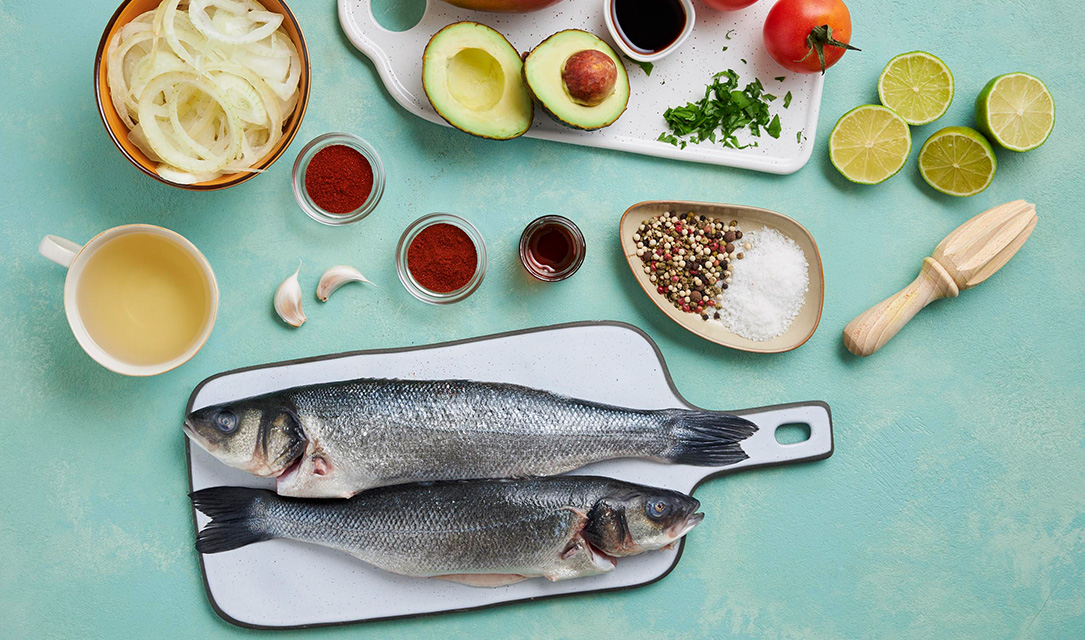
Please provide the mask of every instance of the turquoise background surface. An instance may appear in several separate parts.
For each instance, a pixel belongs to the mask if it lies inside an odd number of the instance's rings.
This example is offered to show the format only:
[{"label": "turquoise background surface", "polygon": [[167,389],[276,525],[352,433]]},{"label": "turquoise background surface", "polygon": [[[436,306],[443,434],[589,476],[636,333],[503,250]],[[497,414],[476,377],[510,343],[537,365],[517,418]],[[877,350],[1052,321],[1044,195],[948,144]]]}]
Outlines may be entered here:
[{"label": "turquoise background surface", "polygon": [[[782,177],[523,139],[505,143],[481,141],[409,115],[386,95],[372,66],[342,36],[332,0],[293,0],[313,58],[312,102],[298,138],[267,174],[224,192],[192,193],[163,186],[141,174],[118,153],[101,126],[92,95],[91,70],[95,49],[116,0],[0,1],[0,403],[4,458],[0,474],[0,635],[7,638],[237,637],[254,635],[218,619],[206,600],[193,543],[181,418],[191,388],[210,374],[236,367],[348,350],[418,345],[566,321],[615,319],[639,326],[657,340],[681,393],[701,407],[733,408],[812,399],[828,401],[835,417],[836,454],[820,463],[755,471],[714,480],[696,491],[709,517],[689,538],[681,563],[667,579],[642,589],[392,622],[283,634],[276,637],[780,638],[1085,638],[1085,377],[1082,363],[1085,203],[1081,141],[1085,129],[1080,4],[1066,0],[850,0],[859,53],[849,53],[827,76],[814,157],[800,173]],[[639,292],[617,248],[617,221],[628,205],[653,197],[729,202],[770,207],[799,219],[818,239],[825,267],[826,302],[819,332],[800,350],[772,357],[738,353],[700,340],[673,325]],[[48,232],[83,242],[107,227],[138,221],[166,226],[190,238],[211,260],[222,290],[217,327],[203,351],[182,368],[150,380],[110,374],[82,353],[68,329],[62,306],[63,269],[37,256],[37,243]],[[931,306],[875,357],[861,361],[844,352],[839,333],[849,319],[912,280],[922,260],[953,227],[989,207],[1019,197],[1037,203],[1040,225],[1018,256],[980,288]],[[876,78],[890,56],[919,48],[941,55],[956,74],[957,99],[940,122],[914,129],[913,158],[902,173],[877,188],[849,185],[828,163],[825,139],[835,120],[852,106],[876,100]],[[1024,156],[1000,152],[998,174],[989,190],[968,200],[940,196],[921,182],[914,160],[922,141],[941,126],[971,123],[973,99],[991,76],[1020,69],[1045,79],[1061,111],[1048,144]],[[306,218],[293,201],[289,178],[293,158],[306,141],[331,129],[358,133],[379,149],[390,177],[383,201],[369,219],[345,229],[326,228]],[[396,281],[394,244],[408,222],[433,210],[459,213],[474,221],[488,241],[492,261],[483,287],[463,304],[437,309],[414,300]],[[574,218],[588,237],[588,261],[572,280],[554,285],[535,284],[520,270],[514,247],[525,222],[550,211]],[[271,293],[301,260],[305,290],[332,264],[355,264],[380,287],[343,289],[325,307],[307,297],[308,323],[296,332],[279,323],[271,311]],[[721,54],[705,71],[741,64]]]}]

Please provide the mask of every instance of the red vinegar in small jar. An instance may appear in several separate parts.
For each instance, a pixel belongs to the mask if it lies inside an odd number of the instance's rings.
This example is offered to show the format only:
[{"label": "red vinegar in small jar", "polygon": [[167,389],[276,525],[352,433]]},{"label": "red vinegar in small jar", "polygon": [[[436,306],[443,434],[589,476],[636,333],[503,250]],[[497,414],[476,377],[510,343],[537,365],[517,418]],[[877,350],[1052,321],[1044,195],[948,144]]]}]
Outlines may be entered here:
[{"label": "red vinegar in small jar", "polygon": [[528,273],[537,279],[548,282],[560,281],[569,277],[577,271],[583,262],[586,249],[586,243],[580,230],[573,222],[561,216],[550,215],[538,218],[528,225],[521,236],[519,248],[521,261]]}]

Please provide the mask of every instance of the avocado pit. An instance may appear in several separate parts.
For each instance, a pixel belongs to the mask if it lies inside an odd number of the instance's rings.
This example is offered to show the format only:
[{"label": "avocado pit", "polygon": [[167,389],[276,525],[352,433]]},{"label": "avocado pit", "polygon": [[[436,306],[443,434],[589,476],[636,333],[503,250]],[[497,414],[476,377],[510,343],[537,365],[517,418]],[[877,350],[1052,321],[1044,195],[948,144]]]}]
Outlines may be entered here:
[{"label": "avocado pit", "polygon": [[524,58],[522,71],[524,82],[530,95],[547,114],[560,123],[576,129],[593,130],[609,126],[625,112],[630,93],[628,77],[620,58],[606,42],[593,34],[582,30],[568,29],[551,35],[538,45]]},{"label": "avocado pit", "polygon": [[562,80],[566,91],[574,102],[589,107],[597,106],[605,101],[614,91],[617,79],[617,68],[610,56],[595,49],[584,49],[573,54],[566,60],[562,72]]}]

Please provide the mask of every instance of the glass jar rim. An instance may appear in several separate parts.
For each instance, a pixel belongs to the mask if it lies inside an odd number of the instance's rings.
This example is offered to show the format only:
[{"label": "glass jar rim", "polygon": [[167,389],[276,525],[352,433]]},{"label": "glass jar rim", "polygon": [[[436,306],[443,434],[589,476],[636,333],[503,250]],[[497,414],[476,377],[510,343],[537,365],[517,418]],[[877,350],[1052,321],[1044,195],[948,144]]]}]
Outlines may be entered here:
[{"label": "glass jar rim", "polygon": [[[454,214],[437,212],[420,217],[409,225],[402,234],[396,250],[396,266],[399,279],[409,293],[420,300],[433,304],[450,304],[465,299],[478,289],[485,275],[488,260],[485,242],[477,228],[467,220]],[[462,288],[446,293],[433,291],[421,285],[410,271],[407,264],[407,253],[412,241],[425,229],[441,223],[450,224],[461,230],[471,239],[476,251],[476,268],[470,280]]]},{"label": "glass jar rim", "polygon": [[[353,134],[341,132],[330,132],[315,137],[301,149],[295,161],[292,172],[292,185],[295,198],[300,208],[313,220],[329,226],[341,226],[361,220],[374,210],[382,197],[385,183],[385,173],[383,163],[378,153],[367,141]],[[323,149],[334,145],[341,145],[349,147],[360,153],[369,163],[373,172],[373,184],[367,199],[356,209],[347,213],[339,214],[326,211],[313,201],[305,187],[305,175],[309,164],[314,156]]]},{"label": "glass jar rim", "polygon": [[[586,241],[581,230],[572,220],[557,214],[548,214],[537,218],[526,225],[519,242],[519,255],[522,265],[529,275],[543,282],[556,282],[567,279],[576,273],[583,264],[586,254]],[[567,230],[572,234],[575,245],[573,249],[574,253],[574,260],[562,270],[553,274],[544,274],[535,269],[529,264],[528,255],[528,243],[535,232],[548,224],[555,224]]]}]

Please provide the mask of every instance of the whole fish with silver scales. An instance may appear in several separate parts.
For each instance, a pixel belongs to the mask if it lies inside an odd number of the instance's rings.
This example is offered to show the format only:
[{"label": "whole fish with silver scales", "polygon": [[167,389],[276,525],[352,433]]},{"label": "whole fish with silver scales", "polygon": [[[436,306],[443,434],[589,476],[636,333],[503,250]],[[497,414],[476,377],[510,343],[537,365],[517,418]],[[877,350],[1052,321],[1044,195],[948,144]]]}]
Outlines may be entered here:
[{"label": "whole fish with silver scales", "polygon": [[370,488],[413,482],[486,478],[514,478],[560,474],[594,462],[618,458],[648,458],[659,462],[722,467],[748,458],[740,443],[758,430],[752,422],[732,414],[686,409],[636,410],[580,400],[513,384],[451,380],[427,381],[360,379],[351,381],[305,386],[198,409],[187,415],[183,429],[194,442],[226,464],[263,477],[275,477],[277,494],[298,497],[348,497]]},{"label": "whole fish with silver scales", "polygon": [[338,549],[389,572],[410,576],[440,578],[475,586],[501,586],[540,576],[554,581],[596,575],[614,570],[617,558],[671,546],[703,520],[698,501],[678,492],[593,476],[560,476],[514,480],[473,480],[399,485],[365,491],[348,500],[318,500],[282,497],[265,490],[237,487],[212,487],[191,493],[193,505],[212,519],[198,534],[197,549],[203,553],[219,553],[273,538],[286,538]]}]

